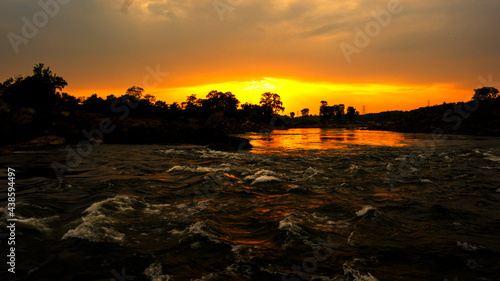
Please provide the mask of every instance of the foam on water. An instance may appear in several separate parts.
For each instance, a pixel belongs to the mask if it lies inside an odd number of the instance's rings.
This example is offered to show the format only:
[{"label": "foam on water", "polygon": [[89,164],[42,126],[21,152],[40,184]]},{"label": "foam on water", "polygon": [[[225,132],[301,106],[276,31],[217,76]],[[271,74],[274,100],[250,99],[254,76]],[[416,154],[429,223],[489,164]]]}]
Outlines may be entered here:
[{"label": "foam on water", "polygon": [[253,184],[269,182],[275,182],[282,181],[282,180],[276,177],[272,176],[261,176],[257,178],[251,183]]},{"label": "foam on water", "polygon": [[72,229],[65,233],[61,239],[64,240],[70,238],[75,238],[84,239],[88,240],[92,242],[100,242],[104,241],[115,242],[120,242],[124,240],[125,236],[126,235],[104,225],[111,224],[115,221],[103,215],[99,215],[97,216],[88,216],[83,218],[83,223],[78,226],[74,229]]},{"label": "foam on water", "polygon": [[171,209],[173,205],[169,204],[147,204],[147,205],[143,210],[144,213],[149,214],[160,214],[166,210],[164,209]]},{"label": "foam on water", "polygon": [[356,212],[356,216],[360,217],[366,215],[369,211],[376,210],[376,208],[370,205],[364,205],[362,209]]},{"label": "foam on water", "polygon": [[301,230],[300,226],[296,225],[299,220],[292,214],[286,214],[284,219],[282,219],[279,223],[278,229],[283,230],[289,231],[295,233],[299,233]]},{"label": "foam on water", "polygon": [[124,241],[125,235],[112,228],[117,223],[117,219],[111,217],[115,214],[121,214],[135,210],[131,205],[137,202],[136,198],[122,195],[118,195],[118,196],[94,203],[83,212],[86,216],[82,217],[82,223],[75,228],[68,231],[63,235],[62,240],[70,238],[74,238],[85,239],[94,242],[108,241],[109,242],[120,242]]},{"label": "foam on water", "polygon": [[483,155],[488,157],[485,157],[486,160],[488,160],[500,163],[500,156],[497,156],[490,153],[485,153]]},{"label": "foam on water", "polygon": [[41,232],[49,232],[52,230],[51,229],[47,224],[53,221],[58,219],[60,217],[57,215],[54,216],[42,218],[33,218],[35,217],[29,218],[23,218],[19,216],[18,217],[18,222],[22,225],[26,225],[34,228],[40,231]]},{"label": "foam on water", "polygon": [[174,280],[173,276],[165,275],[163,273],[162,266],[159,262],[155,262],[145,269],[144,274],[145,275],[152,281],[165,281]]},{"label": "foam on water", "polygon": [[252,175],[249,175],[244,178],[245,181],[252,181],[252,184],[262,183],[269,182],[274,182],[281,181],[283,180],[279,178],[279,176],[276,172],[269,170],[268,170],[263,169],[258,171]]},{"label": "foam on water", "polygon": [[219,151],[207,149],[206,150],[202,150],[199,152],[203,155],[200,156],[200,158],[213,159],[211,158],[222,159],[241,159],[240,154],[235,152],[231,152]]},{"label": "foam on water", "polygon": [[184,166],[176,165],[168,170],[167,172],[185,171],[189,172],[204,173],[225,172],[232,172],[231,168],[226,165],[217,166],[213,167],[205,167],[201,166],[195,167]]},{"label": "foam on water", "polygon": [[425,183],[433,183],[433,181],[428,179],[419,179],[420,182]]},{"label": "foam on water", "polygon": [[323,171],[318,169],[312,168],[314,167],[310,167],[304,171],[303,170],[303,174],[314,174],[323,173]]},{"label": "foam on water", "polygon": [[359,270],[355,268],[354,263],[356,262],[356,258],[354,262],[348,262],[344,263],[342,267],[343,267],[344,275],[350,279],[347,280],[358,281],[378,281],[377,277],[376,279],[371,273],[362,274]]},{"label": "foam on water", "polygon": [[360,166],[353,164],[351,164],[349,168],[344,171],[351,173],[354,173],[358,171],[359,171],[360,167]]},{"label": "foam on water", "polygon": [[221,239],[216,238],[218,237],[207,230],[212,228],[208,225],[207,221],[197,221],[197,222],[189,226],[187,230],[189,235],[191,236],[198,235],[203,236],[207,238],[211,241],[215,243],[222,243]]},{"label": "foam on water", "polygon": [[[284,219],[279,222],[278,230],[285,231],[287,236],[292,239],[285,239],[285,240],[282,246],[285,249],[293,246],[293,242],[297,237],[304,244],[309,246],[312,248],[316,248],[318,245],[318,243],[313,241],[313,237],[310,236],[307,232],[300,224],[304,224],[308,219],[306,218],[311,215],[290,213],[285,215]],[[328,228],[329,226],[325,226]]]}]

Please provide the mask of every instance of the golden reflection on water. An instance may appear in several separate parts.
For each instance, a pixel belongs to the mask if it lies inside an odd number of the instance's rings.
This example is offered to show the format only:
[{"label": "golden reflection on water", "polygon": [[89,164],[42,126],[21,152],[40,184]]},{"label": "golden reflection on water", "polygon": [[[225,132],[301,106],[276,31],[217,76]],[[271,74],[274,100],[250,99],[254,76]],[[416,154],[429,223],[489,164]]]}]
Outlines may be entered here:
[{"label": "golden reflection on water", "polygon": [[256,133],[243,136],[249,138],[254,148],[254,153],[264,153],[263,149],[268,150],[280,149],[295,150],[320,150],[344,148],[349,145],[382,146],[400,147],[408,145],[415,139],[407,134],[385,131],[359,130],[336,129],[328,128],[296,128],[287,130],[276,130],[269,133]]}]

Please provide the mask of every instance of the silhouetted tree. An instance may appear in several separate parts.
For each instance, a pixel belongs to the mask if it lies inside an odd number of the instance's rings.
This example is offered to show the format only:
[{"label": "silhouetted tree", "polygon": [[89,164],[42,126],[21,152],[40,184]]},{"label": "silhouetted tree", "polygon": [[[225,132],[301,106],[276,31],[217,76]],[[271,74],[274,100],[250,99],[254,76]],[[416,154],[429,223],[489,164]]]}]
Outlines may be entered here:
[{"label": "silhouetted tree", "polygon": [[294,112],[290,112],[290,117],[293,118],[295,117],[295,113]]},{"label": "silhouetted tree", "polygon": [[60,101],[62,105],[62,108],[65,109],[74,110],[78,108],[79,104],[79,100],[73,96],[69,95],[66,93],[61,93],[60,96]]},{"label": "silhouetted tree", "polygon": [[181,108],[177,102],[173,102],[175,103],[172,103],[169,107],[170,110],[174,112],[177,112],[181,110]]},{"label": "silhouetted tree", "polygon": [[345,105],[341,104],[337,105],[334,105],[333,107],[333,111],[335,119],[340,120],[345,114]]},{"label": "silhouetted tree", "polygon": [[168,110],[169,108],[168,104],[165,103],[167,102],[161,101],[160,100],[155,102],[155,107],[159,108],[160,109]]},{"label": "silhouetted tree", "polygon": [[133,86],[128,89],[127,88],[126,95],[128,95],[134,97],[137,99],[141,99],[143,94],[146,91],[142,88],[137,86]]},{"label": "silhouetted tree", "polygon": [[347,108],[346,118],[350,120],[351,121],[356,118],[359,114],[359,112],[353,107],[351,106]]},{"label": "silhouetted tree", "polygon": [[99,113],[108,113],[109,109],[109,107],[108,103],[94,93],[89,97],[85,100],[83,102],[83,108],[88,111]]},{"label": "silhouetted tree", "polygon": [[154,104],[156,101],[156,97],[152,95],[148,94],[144,95],[143,99],[148,101],[149,103]]},{"label": "silhouetted tree", "polygon": [[303,117],[308,116],[309,112],[309,108],[305,108],[301,110],[301,113]]},{"label": "silhouetted tree", "polygon": [[53,74],[49,67],[45,68],[43,64],[36,64],[33,69],[33,76],[19,77],[15,79],[11,78],[2,83],[2,96],[5,101],[16,106],[25,106],[39,108],[46,107],[46,103],[54,103],[58,101],[61,96],[58,91],[62,90],[68,84],[63,78]]},{"label": "silhouetted tree", "polygon": [[201,107],[201,100],[198,99],[195,94],[194,94],[187,97],[186,102],[182,102],[182,106],[188,115],[198,111]]},{"label": "silhouetted tree", "polygon": [[283,104],[279,95],[274,93],[267,92],[261,95],[260,105],[270,111],[274,114],[278,114],[279,112],[283,112],[285,108],[284,109]]},{"label": "silhouetted tree", "polygon": [[216,91],[212,91],[207,94],[205,101],[202,101],[203,107],[205,112],[209,112],[210,114],[216,112],[227,112],[231,111],[235,112],[237,109],[240,102],[231,92],[224,93]]},{"label": "silhouetted tree", "polygon": [[327,101],[321,101],[320,112],[320,118],[321,122],[325,123],[329,121],[333,117],[334,113],[333,111],[333,107],[329,106]]},{"label": "silhouetted tree", "polygon": [[473,90],[475,91],[475,93],[472,99],[478,100],[482,100],[495,98],[497,97],[499,92],[496,88],[492,87],[481,87],[483,88]]},{"label": "silhouetted tree", "polygon": [[106,98],[107,103],[108,102],[112,102],[116,100],[117,98],[115,95],[111,94],[112,95],[108,95]]}]

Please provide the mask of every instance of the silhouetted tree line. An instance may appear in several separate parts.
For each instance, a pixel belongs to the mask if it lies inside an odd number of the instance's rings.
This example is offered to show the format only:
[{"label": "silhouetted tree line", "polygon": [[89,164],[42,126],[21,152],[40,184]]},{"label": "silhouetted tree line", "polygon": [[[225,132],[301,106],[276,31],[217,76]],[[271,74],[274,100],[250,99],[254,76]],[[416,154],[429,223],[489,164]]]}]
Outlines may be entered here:
[{"label": "silhouetted tree line", "polygon": [[166,104],[164,101],[158,100],[152,95],[144,95],[145,90],[137,86],[133,86],[127,90],[125,95],[118,97],[111,95],[103,99],[94,94],[86,99],[81,99],[80,101],[82,108],[88,111],[108,114],[112,114],[112,104],[117,99],[128,100],[138,105],[131,111],[130,116],[135,118],[174,119],[184,118],[199,119],[207,119],[214,114],[221,113],[226,117],[231,117],[240,120],[248,120],[256,123],[269,122],[273,115],[280,113],[284,110],[279,95],[267,92],[263,94],[260,101],[260,105],[246,103],[240,106],[240,102],[235,95],[230,92],[211,91],[207,94],[205,99],[201,98],[197,98],[195,94],[188,96],[185,102],[179,103]]},{"label": "silhouetted tree line", "polygon": [[[143,88],[136,86],[131,87],[121,96],[109,95],[105,99],[94,94],[86,98],[77,98],[61,91],[68,84],[62,77],[58,76],[42,64],[37,64],[33,69],[33,75],[8,79],[0,85],[0,129],[14,141],[26,140],[28,133],[30,137],[41,135],[47,132],[54,131],[58,121],[76,112],[88,112],[112,117],[116,117],[114,106],[118,100],[121,103],[129,103],[131,109],[127,117],[139,119],[149,119],[178,122],[185,124],[196,122],[198,127],[208,126],[215,127],[226,133],[234,133],[238,124],[253,124],[253,129],[257,130],[264,126],[276,115],[284,111],[283,102],[278,94],[267,92],[262,95],[259,105],[247,103],[240,105],[240,101],[230,92],[211,91],[203,98],[197,98],[195,94],[188,96],[185,102],[168,104],[150,95],[146,94]],[[4,138],[0,143],[10,142]]]},{"label": "silhouetted tree line", "polygon": [[346,113],[345,105],[341,104],[329,106],[327,101],[321,101],[320,112],[320,120],[323,124],[332,123],[346,123],[346,121],[351,121],[355,119],[359,114],[353,106],[349,106]]}]

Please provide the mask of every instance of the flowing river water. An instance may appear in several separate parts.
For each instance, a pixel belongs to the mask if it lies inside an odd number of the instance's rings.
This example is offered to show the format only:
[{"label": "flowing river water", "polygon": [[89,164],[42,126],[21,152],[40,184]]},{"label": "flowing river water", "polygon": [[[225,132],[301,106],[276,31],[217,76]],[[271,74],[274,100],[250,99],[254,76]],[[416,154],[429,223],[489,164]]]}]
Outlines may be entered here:
[{"label": "flowing river water", "polygon": [[58,178],[52,167],[53,163],[68,164],[69,152],[78,148],[59,147],[36,151],[24,151],[0,157],[2,184],[0,229],[3,261],[8,253],[7,238],[7,167],[16,169],[16,274],[9,273],[4,261],[0,280],[333,280],[500,280],[500,138],[461,136],[440,136],[373,131],[333,129],[292,129],[262,134],[245,134],[255,148],[248,152],[218,152],[201,146],[181,145],[96,145],[71,169]]}]

